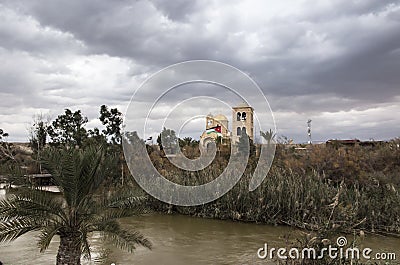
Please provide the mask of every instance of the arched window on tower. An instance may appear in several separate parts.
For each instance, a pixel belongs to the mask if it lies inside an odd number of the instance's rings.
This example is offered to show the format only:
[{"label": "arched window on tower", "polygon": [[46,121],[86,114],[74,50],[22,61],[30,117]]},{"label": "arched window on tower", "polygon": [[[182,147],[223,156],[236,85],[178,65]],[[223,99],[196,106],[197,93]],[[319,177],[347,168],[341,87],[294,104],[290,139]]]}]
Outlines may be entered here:
[{"label": "arched window on tower", "polygon": [[246,127],[242,127],[241,133],[244,135],[247,134],[246,129]]},{"label": "arched window on tower", "polygon": [[245,121],[246,119],[246,114],[244,111],[242,114],[242,120]]},{"label": "arched window on tower", "polygon": [[237,127],[237,136],[240,136],[241,134],[241,128],[239,127]]},{"label": "arched window on tower", "polygon": [[241,114],[239,111],[237,114],[237,121],[240,121],[241,119]]}]

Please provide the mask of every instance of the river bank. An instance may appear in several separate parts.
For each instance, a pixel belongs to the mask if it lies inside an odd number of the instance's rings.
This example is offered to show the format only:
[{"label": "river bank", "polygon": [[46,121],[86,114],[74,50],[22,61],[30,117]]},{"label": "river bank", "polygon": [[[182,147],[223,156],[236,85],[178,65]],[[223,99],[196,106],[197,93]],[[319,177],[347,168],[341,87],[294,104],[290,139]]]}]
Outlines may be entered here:
[{"label": "river bank", "polygon": [[[304,175],[300,175],[291,171],[274,168],[258,189],[252,192],[248,192],[248,185],[251,175],[246,173],[235,187],[222,197],[213,202],[204,205],[191,207],[175,207],[150,198],[150,206],[157,211],[165,213],[176,213],[199,217],[260,223],[276,225],[287,225],[312,231],[346,233],[368,233],[398,236],[400,232],[400,195],[398,189],[392,185],[379,183],[368,185],[364,185],[357,183],[333,183],[317,173]],[[195,180],[191,182],[187,180],[191,185],[197,184]]]}]

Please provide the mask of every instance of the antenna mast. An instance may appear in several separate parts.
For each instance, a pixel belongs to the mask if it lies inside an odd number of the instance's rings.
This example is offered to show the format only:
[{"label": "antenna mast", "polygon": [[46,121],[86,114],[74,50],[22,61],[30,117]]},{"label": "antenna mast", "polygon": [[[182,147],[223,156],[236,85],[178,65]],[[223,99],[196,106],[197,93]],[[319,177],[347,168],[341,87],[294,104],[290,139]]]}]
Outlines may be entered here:
[{"label": "antenna mast", "polygon": [[311,131],[311,124],[312,120],[310,119],[308,119],[307,123],[308,131],[307,129],[309,139],[308,143],[311,144],[312,144]]}]

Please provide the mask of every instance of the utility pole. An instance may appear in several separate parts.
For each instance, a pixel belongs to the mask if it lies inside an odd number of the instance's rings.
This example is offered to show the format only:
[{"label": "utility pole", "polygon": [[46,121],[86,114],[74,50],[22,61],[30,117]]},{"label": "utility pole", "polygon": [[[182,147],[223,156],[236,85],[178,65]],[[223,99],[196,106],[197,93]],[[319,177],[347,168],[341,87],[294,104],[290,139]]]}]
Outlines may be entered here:
[{"label": "utility pole", "polygon": [[312,144],[311,131],[311,124],[312,120],[310,119],[308,119],[307,124],[307,131],[309,139],[308,144]]}]

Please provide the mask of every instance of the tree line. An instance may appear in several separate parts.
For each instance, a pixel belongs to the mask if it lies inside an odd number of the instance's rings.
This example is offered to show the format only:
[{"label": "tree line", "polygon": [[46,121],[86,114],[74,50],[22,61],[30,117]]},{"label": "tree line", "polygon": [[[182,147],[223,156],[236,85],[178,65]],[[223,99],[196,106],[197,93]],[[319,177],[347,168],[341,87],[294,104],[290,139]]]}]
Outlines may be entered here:
[{"label": "tree line", "polygon": [[105,105],[101,105],[99,113],[99,119],[104,127],[101,131],[97,126],[93,129],[86,129],[85,127],[88,122],[88,118],[82,114],[81,110],[73,111],[67,108],[64,113],[59,115],[51,122],[47,119],[44,119],[42,115],[38,115],[34,120],[30,133],[30,146],[36,151],[42,149],[48,144],[54,146],[59,146],[79,148],[95,143],[110,143],[118,146],[121,142],[121,132],[123,119],[122,114],[117,108],[110,108]]}]

